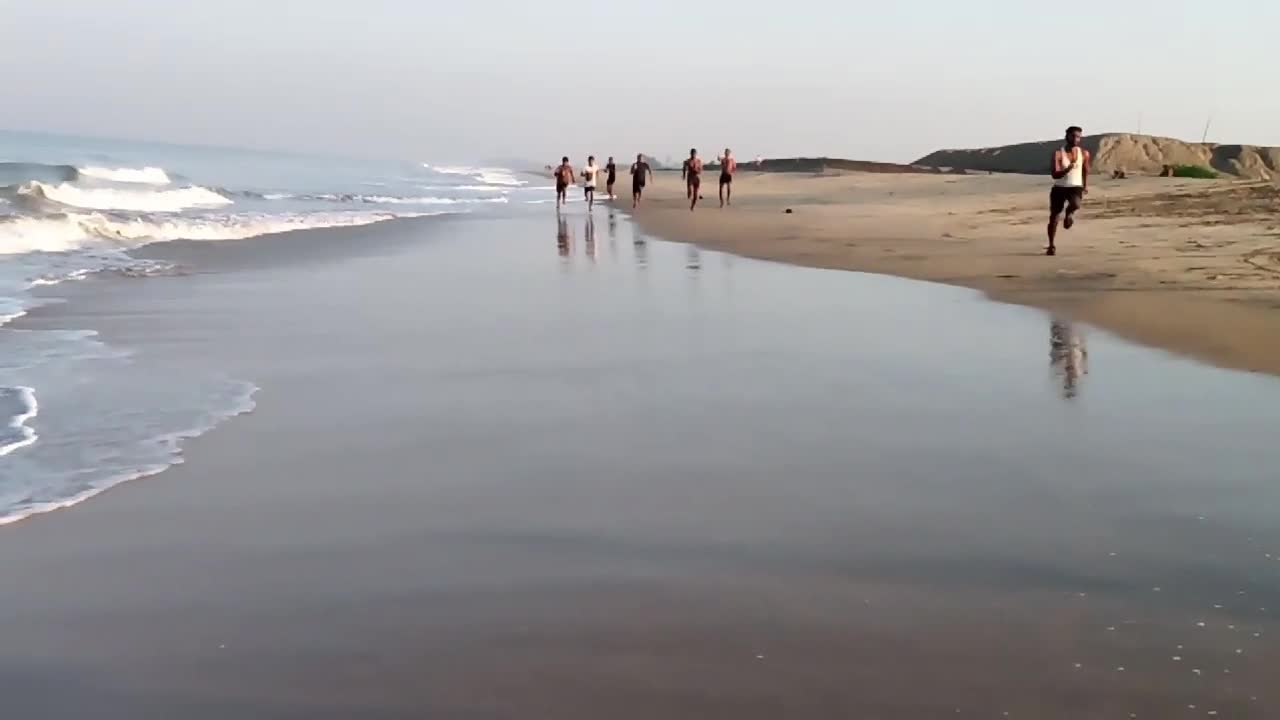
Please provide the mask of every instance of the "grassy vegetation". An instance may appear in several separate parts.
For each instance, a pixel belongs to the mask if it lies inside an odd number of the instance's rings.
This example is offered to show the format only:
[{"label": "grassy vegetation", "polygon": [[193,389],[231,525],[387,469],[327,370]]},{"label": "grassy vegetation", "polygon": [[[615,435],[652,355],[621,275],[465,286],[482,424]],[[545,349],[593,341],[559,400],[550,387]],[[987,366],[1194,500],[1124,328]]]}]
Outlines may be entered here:
[{"label": "grassy vegetation", "polygon": [[1175,165],[1173,168],[1173,176],[1179,178],[1212,179],[1218,179],[1219,173],[1208,167],[1193,165]]}]

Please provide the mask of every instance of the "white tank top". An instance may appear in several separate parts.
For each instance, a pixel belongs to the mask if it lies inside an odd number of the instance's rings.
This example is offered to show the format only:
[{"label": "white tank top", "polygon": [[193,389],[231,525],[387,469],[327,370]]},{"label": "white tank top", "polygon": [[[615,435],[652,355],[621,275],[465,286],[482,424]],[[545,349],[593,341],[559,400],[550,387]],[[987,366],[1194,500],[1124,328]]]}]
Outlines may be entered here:
[{"label": "white tank top", "polygon": [[[1054,185],[1060,187],[1083,187],[1084,183],[1084,170],[1083,151],[1079,146],[1072,150],[1074,162],[1074,167],[1070,170],[1061,178],[1055,179]],[[1062,151],[1067,152],[1065,146]]]}]

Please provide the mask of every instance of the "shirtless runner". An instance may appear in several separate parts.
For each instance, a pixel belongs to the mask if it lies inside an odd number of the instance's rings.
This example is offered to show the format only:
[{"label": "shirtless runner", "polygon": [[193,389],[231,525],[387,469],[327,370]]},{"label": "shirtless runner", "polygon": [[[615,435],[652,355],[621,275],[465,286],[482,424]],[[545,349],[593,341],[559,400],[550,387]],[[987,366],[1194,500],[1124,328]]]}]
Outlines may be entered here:
[{"label": "shirtless runner", "polygon": [[1074,226],[1074,215],[1080,208],[1083,198],[1088,192],[1088,178],[1091,162],[1091,154],[1080,146],[1083,130],[1075,125],[1066,130],[1064,146],[1054,152],[1052,167],[1053,185],[1050,196],[1050,217],[1047,229],[1048,237],[1047,255],[1052,256],[1056,254],[1056,239],[1059,217],[1065,211],[1062,226],[1068,230]]},{"label": "shirtless runner", "polygon": [[633,210],[639,206],[643,193],[647,181],[652,179],[652,171],[650,166],[645,160],[643,154],[638,154],[636,158],[636,162],[631,166],[630,171],[632,178]]},{"label": "shirtless runner", "polygon": [[689,158],[684,163],[682,167],[682,177],[686,182],[688,196],[690,200],[690,211],[693,211],[699,198],[700,178],[703,168],[703,161],[697,157],[697,149],[691,149]]},{"label": "shirtless runner", "polygon": [[569,158],[566,155],[562,160],[561,164],[555,169],[554,174],[556,185],[556,207],[558,211],[561,206],[567,204],[567,189],[569,185],[574,183],[574,171],[569,162]]},{"label": "shirtless runner", "polygon": [[733,158],[731,150],[726,148],[722,157],[718,158],[721,168],[719,183],[720,208],[724,208],[727,203],[731,205],[732,185],[737,166],[736,159]]}]

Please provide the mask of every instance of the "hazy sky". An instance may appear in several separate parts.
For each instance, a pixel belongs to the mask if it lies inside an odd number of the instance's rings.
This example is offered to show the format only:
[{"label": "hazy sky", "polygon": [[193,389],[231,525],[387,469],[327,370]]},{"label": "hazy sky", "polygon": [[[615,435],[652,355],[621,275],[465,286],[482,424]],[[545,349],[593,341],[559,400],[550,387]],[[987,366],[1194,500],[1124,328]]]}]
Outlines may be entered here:
[{"label": "hazy sky", "polygon": [[1081,124],[1090,132],[1137,130],[1197,140],[1212,112],[1211,141],[1280,144],[1280,95],[1274,85],[1280,3],[1264,0],[1126,0],[1063,2],[1020,0],[545,0],[0,0],[0,126],[106,136],[452,161],[499,157],[548,158],[568,153],[681,155],[689,147],[735,149],[740,156],[814,154],[906,161],[939,147],[975,146],[1056,137],[1066,124]]}]

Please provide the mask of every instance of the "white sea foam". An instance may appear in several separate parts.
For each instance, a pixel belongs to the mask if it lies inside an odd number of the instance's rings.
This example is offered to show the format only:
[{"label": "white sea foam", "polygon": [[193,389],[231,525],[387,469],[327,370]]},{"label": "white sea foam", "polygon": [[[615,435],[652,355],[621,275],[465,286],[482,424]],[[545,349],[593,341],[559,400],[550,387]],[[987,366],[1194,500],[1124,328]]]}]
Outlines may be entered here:
[{"label": "white sea foam", "polygon": [[242,391],[229,408],[208,415],[200,422],[191,427],[152,438],[148,444],[160,450],[163,460],[91,482],[88,487],[66,497],[21,503],[7,508],[0,507],[0,526],[16,523],[36,515],[74,506],[123,483],[156,475],[173,466],[182,464],[184,460],[181,453],[183,441],[200,436],[227,419],[253,411],[257,407],[253,397],[259,388],[251,384],[241,383]]},{"label": "white sea foam", "polygon": [[149,166],[141,168],[112,168],[89,166],[77,168],[77,172],[81,176],[117,182],[126,183],[156,185],[166,185],[171,183],[171,179],[163,169]]},{"label": "white sea foam", "polygon": [[16,298],[0,296],[0,327],[2,327],[10,322],[21,317],[27,313],[27,306]]},{"label": "white sea foam", "polygon": [[431,191],[467,191],[476,192],[505,193],[510,192],[511,188],[504,186],[480,185],[419,185],[420,189]]},{"label": "white sea foam", "polygon": [[527,182],[519,179],[512,170],[504,168],[456,166],[434,166],[423,162],[423,167],[438,173],[452,175],[460,175],[475,178],[486,185],[515,187],[524,186]]},{"label": "white sea foam", "polygon": [[175,217],[171,219],[118,219],[99,213],[73,213],[44,217],[18,217],[0,222],[0,256],[37,251],[59,252],[88,247],[127,248],[150,242],[184,239],[191,240],[222,240],[245,239],[268,234],[311,229],[363,226],[402,217],[421,217],[440,213],[343,212],[331,213],[236,215],[197,217]]},{"label": "white sea foam", "polygon": [[[509,201],[505,196],[493,198],[457,198],[434,196],[402,196],[347,194],[309,194],[299,195],[287,193],[270,193],[260,196],[266,200],[293,200],[316,201],[339,203],[387,204],[400,205],[445,205],[487,203],[505,203]],[[445,190],[455,190],[466,189],[454,186],[440,186]],[[485,190],[504,192],[501,188],[486,188]]]},{"label": "white sea foam", "polygon": [[380,204],[437,205],[473,204],[480,203],[507,203],[509,199],[505,197],[489,198],[461,198],[421,197],[368,196],[364,196],[359,199],[365,203]]},{"label": "white sea foam", "polygon": [[25,183],[17,189],[20,195],[41,198],[66,206],[92,210],[117,210],[151,212],[175,212],[190,208],[208,208],[232,204],[231,200],[208,188],[192,187],[168,190],[145,190],[102,188],[84,188],[71,183],[52,185],[36,181]]},{"label": "white sea foam", "polygon": [[20,386],[18,387],[0,387],[0,409],[11,413],[5,427],[0,427],[0,456],[4,456],[35,443],[38,439],[37,433],[25,424],[38,414],[39,406],[32,388]]}]

